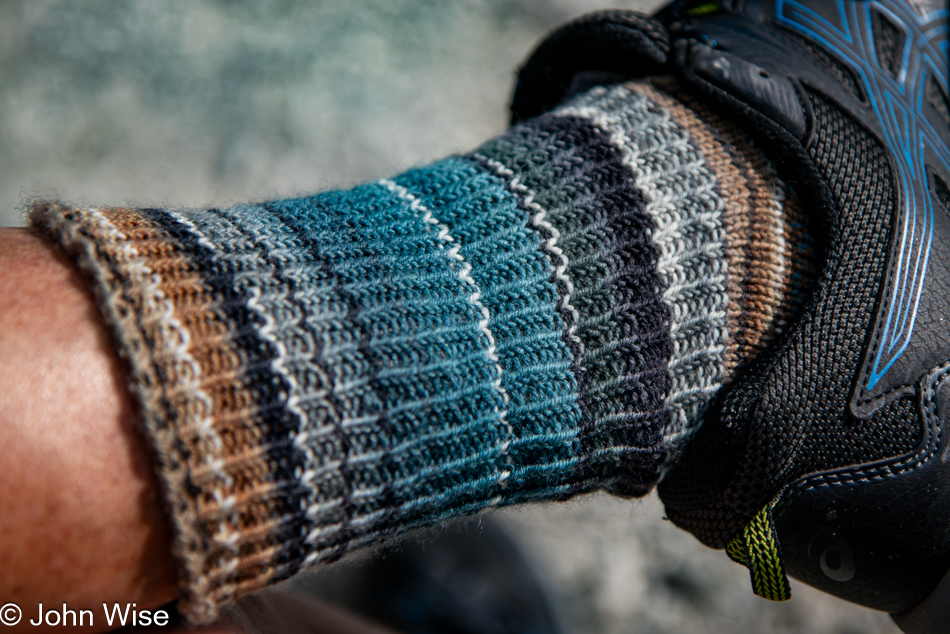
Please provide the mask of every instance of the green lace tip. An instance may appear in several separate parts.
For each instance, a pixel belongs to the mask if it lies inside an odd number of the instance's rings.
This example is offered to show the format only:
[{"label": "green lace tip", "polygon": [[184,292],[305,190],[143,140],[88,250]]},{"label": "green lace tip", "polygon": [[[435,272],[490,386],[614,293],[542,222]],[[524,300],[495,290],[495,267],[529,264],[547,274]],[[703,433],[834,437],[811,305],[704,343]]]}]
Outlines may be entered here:
[{"label": "green lace tip", "polygon": [[708,2],[692,7],[687,10],[687,14],[691,17],[696,17],[711,14],[720,11],[722,7],[720,2]]},{"label": "green lace tip", "polygon": [[726,545],[726,553],[734,561],[745,566],[749,569],[754,593],[758,596],[773,601],[785,601],[791,599],[791,589],[786,573],[779,542],[772,515],[772,510],[781,496],[781,492],[772,501],[761,510],[743,530]]}]

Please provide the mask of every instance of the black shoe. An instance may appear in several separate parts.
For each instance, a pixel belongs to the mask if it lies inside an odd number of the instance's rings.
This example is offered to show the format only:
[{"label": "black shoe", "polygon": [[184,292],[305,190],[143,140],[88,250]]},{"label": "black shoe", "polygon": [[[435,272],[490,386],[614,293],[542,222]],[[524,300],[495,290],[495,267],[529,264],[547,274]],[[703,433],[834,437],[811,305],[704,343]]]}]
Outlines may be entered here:
[{"label": "black shoe", "polygon": [[512,108],[516,119],[538,114],[591,83],[671,73],[757,136],[823,232],[824,262],[811,297],[795,322],[720,395],[680,463],[659,486],[669,518],[710,546],[724,549],[750,567],[757,594],[784,599],[789,591],[782,567],[798,579],[852,602],[899,614],[922,602],[950,567],[950,156],[950,101],[948,97],[948,10],[944,2],[885,0],[735,0],[731,2],[675,2],[653,18],[624,12],[597,13],[561,30],[540,46],[523,70]]}]

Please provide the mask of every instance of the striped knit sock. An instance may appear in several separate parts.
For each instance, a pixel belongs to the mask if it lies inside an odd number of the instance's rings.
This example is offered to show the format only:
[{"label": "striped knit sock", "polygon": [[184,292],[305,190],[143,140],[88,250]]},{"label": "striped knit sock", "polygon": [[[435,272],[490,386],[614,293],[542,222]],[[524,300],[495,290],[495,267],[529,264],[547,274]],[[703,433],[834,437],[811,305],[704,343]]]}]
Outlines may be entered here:
[{"label": "striped knit sock", "polygon": [[545,116],[526,122],[468,155],[453,157],[380,182],[303,198],[204,211],[147,209],[81,209],[58,204],[37,204],[31,221],[75,259],[89,278],[127,366],[177,538],[186,608],[197,621],[211,618],[221,604],[322,562],[330,562],[418,527],[502,505],[564,498],[598,488],[635,496],[647,493],[699,423],[709,398],[782,327],[810,276],[808,235],[782,183],[742,134],[677,95],[675,86],[640,83],[592,90]]}]

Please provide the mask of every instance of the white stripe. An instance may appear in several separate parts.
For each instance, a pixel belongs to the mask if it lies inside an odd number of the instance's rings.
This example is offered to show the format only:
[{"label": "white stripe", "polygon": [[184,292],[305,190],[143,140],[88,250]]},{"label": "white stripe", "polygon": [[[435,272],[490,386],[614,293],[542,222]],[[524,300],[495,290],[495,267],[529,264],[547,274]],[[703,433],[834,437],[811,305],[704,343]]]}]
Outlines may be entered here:
[{"label": "white stripe", "polygon": [[[206,231],[232,247],[227,254],[217,252],[216,256],[247,264],[236,267],[235,285],[248,294],[248,308],[259,317],[263,325],[257,328],[259,335],[273,346],[275,353],[269,364],[272,372],[283,379],[288,387],[287,407],[301,424],[292,440],[293,446],[305,455],[305,465],[295,474],[305,489],[304,512],[309,521],[315,524],[326,523],[320,512],[327,510],[316,502],[319,498],[333,493],[318,481],[326,469],[317,466],[329,458],[332,464],[341,465],[330,456],[316,455],[321,439],[334,434],[344,423],[330,401],[330,378],[314,356],[321,345],[313,338],[320,335],[320,322],[338,312],[320,300],[319,289],[307,282],[309,267],[285,244],[297,238],[278,218],[262,219],[257,215],[226,208],[218,215],[206,212],[195,215],[195,222],[177,213],[176,219],[189,223],[196,235],[201,236]],[[274,266],[263,260],[265,251],[281,264],[280,274],[291,279],[281,281]],[[319,411],[325,414],[330,423],[318,426],[310,411]],[[316,385],[302,385],[299,377],[316,376]],[[302,350],[289,350],[287,342],[306,342]],[[245,231],[266,244],[253,244],[241,231]],[[293,314],[296,318],[275,320],[277,314]],[[313,409],[300,407],[302,402],[313,403]],[[305,306],[304,313],[293,308],[300,305]],[[309,324],[314,333],[310,332],[304,322]]]},{"label": "white stripe", "polygon": [[[706,168],[704,158],[689,142],[688,133],[677,125],[666,111],[652,103],[646,96],[624,86],[594,89],[576,101],[555,111],[557,115],[583,118],[602,130],[635,176],[635,184],[647,197],[647,213],[655,222],[652,239],[659,252],[657,269],[665,284],[662,300],[671,308],[670,334],[674,352],[669,364],[672,386],[666,401],[672,415],[671,425],[664,431],[664,444],[673,450],[699,427],[705,400],[696,397],[713,393],[722,385],[725,370],[723,357],[726,338],[726,261],[722,251],[724,235],[721,219],[724,202],[715,192],[715,176]],[[712,237],[710,241],[699,244],[687,239],[689,228],[697,226]],[[683,371],[700,357],[708,359],[713,372]],[[698,270],[690,261],[707,255],[714,266],[709,270]],[[698,331],[689,327],[697,321],[709,326]],[[690,185],[684,188],[682,181],[684,175],[689,177]]]},{"label": "white stripe", "polygon": [[494,386],[503,401],[503,409],[496,408],[497,416],[506,428],[507,438],[500,446],[501,455],[505,457],[506,469],[499,475],[498,482],[503,488],[511,474],[511,456],[507,453],[514,435],[514,430],[507,418],[510,398],[502,383],[503,370],[498,358],[495,338],[490,328],[490,312],[481,300],[481,289],[471,275],[472,266],[460,253],[461,245],[453,238],[448,227],[433,216],[433,212],[404,187],[388,179],[382,179],[378,183],[406,202],[412,210],[420,214],[424,222],[437,228],[437,237],[443,250],[456,264],[454,268],[459,278],[470,291],[468,301],[479,311],[481,318],[477,327],[487,342],[486,355],[492,363],[496,374]]},{"label": "white stripe", "polygon": [[501,178],[507,181],[508,188],[521,199],[522,204],[534,212],[530,217],[530,222],[541,234],[551,236],[546,239],[542,238],[542,248],[552,260],[555,270],[555,276],[566,288],[559,302],[559,309],[571,316],[567,332],[568,337],[574,344],[577,349],[576,359],[579,364],[584,355],[584,346],[576,334],[579,320],[578,312],[571,302],[574,287],[572,282],[566,273],[569,264],[568,259],[558,244],[561,236],[559,231],[548,219],[548,212],[535,201],[535,193],[520,182],[520,176],[516,176],[514,172],[501,163],[484,155],[476,153],[472,155],[484,162]]}]

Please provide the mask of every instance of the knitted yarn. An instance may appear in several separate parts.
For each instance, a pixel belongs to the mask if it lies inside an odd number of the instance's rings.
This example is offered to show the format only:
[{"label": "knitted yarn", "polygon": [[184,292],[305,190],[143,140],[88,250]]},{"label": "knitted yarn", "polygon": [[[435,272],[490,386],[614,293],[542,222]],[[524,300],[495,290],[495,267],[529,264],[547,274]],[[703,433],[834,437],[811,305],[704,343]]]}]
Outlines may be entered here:
[{"label": "knitted yarn", "polygon": [[758,351],[786,320],[807,276],[800,265],[810,251],[797,212],[768,164],[739,132],[683,103],[674,86],[638,83],[591,90],[541,118],[520,124],[477,150],[346,191],[223,209],[196,210],[84,208],[52,203],[36,204],[31,221],[75,260],[87,276],[124,359],[174,527],[186,611],[195,622],[212,619],[221,605],[316,564],[331,562],[419,527],[503,505],[565,498],[601,487],[626,496],[648,493],[702,419],[703,408],[739,365]]}]

